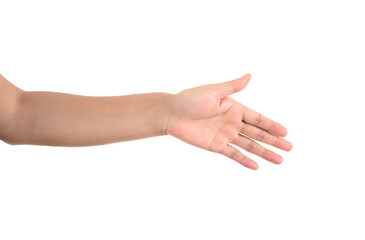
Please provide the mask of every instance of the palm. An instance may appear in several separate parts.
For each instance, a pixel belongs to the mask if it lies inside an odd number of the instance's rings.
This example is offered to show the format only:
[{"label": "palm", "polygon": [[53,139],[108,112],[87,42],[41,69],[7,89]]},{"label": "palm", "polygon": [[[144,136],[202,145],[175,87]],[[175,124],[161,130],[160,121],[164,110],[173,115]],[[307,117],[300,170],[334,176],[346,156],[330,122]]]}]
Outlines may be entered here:
[{"label": "palm", "polygon": [[267,143],[281,149],[289,151],[292,147],[291,143],[282,138],[287,132],[285,128],[276,122],[246,107],[228,96],[233,93],[240,91],[247,85],[250,75],[245,75],[243,78],[232,81],[219,84],[211,84],[185,90],[175,95],[171,105],[173,114],[170,118],[166,128],[167,133],[185,142],[203,149],[220,153],[235,160],[245,166],[252,169],[257,169],[258,165],[252,160],[230,145],[232,143],[246,150],[274,163],[281,163],[282,157],[258,144],[253,139]]},{"label": "palm", "polygon": [[207,96],[194,99],[189,93],[189,100],[185,95],[181,101],[185,101],[184,105],[189,107],[182,107],[179,110],[179,114],[176,118],[171,120],[168,130],[168,134],[178,138],[190,144],[194,145],[203,149],[215,152],[219,152],[231,141],[233,137],[239,133],[241,126],[242,113],[237,102],[231,98],[226,97],[223,101],[227,104],[224,106],[221,105],[221,98],[216,97],[213,95],[207,94]]}]

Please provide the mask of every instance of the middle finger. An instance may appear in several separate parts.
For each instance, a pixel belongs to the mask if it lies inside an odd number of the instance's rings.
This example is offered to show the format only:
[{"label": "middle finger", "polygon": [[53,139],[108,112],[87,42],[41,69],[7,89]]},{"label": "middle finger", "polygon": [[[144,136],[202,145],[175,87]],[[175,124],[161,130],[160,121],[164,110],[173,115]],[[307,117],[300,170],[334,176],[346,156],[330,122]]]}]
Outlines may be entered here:
[{"label": "middle finger", "polygon": [[292,148],[292,144],[288,141],[280,137],[273,135],[266,131],[260,128],[254,126],[250,124],[243,122],[243,126],[241,130],[241,133],[253,139],[260,141],[278,148],[286,151],[290,151]]}]

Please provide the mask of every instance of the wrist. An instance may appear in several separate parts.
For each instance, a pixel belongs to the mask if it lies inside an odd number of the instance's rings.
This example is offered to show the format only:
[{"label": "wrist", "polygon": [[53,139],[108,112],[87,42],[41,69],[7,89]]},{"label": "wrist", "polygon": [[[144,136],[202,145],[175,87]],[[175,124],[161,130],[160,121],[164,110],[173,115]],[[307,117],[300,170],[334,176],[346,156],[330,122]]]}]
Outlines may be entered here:
[{"label": "wrist", "polygon": [[160,114],[160,118],[159,123],[161,135],[168,135],[168,126],[173,116],[173,103],[175,98],[175,94],[163,93],[161,93],[161,102],[160,107],[161,107],[159,112]]}]

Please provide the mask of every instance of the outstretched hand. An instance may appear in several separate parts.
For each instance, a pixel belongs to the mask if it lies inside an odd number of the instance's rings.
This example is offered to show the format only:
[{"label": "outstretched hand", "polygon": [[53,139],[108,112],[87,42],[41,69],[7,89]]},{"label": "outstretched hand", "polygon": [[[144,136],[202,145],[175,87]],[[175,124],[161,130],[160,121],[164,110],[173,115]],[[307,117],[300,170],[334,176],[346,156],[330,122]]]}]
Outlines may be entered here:
[{"label": "outstretched hand", "polygon": [[171,113],[165,129],[166,133],[179,139],[185,142],[203,149],[222,154],[236,161],[246,167],[252,169],[257,169],[259,164],[243,154],[231,144],[235,145],[276,164],[280,164],[283,160],[281,156],[267,149],[254,140],[263,142],[283,150],[288,151],[292,150],[292,144],[288,141],[282,138],[287,135],[287,130],[280,124],[260,114],[229,97],[229,95],[243,90],[247,85],[251,77],[249,73],[238,79],[226,82],[201,86],[185,90],[173,96],[170,107]]}]

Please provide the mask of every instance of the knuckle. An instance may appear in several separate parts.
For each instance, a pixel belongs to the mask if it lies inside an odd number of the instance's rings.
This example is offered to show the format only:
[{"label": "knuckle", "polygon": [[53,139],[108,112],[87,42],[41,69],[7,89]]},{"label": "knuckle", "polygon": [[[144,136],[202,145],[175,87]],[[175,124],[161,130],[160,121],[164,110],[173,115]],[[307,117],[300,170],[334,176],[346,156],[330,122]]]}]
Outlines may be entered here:
[{"label": "knuckle", "polygon": [[271,145],[275,147],[278,147],[279,138],[277,137],[276,137],[271,141]]},{"label": "knuckle", "polygon": [[261,152],[261,154],[259,156],[266,159],[268,154],[269,153],[267,149],[263,149]]},{"label": "knuckle", "polygon": [[216,151],[216,152],[220,154],[225,155],[225,148],[224,147],[219,149]]},{"label": "knuckle", "polygon": [[255,139],[257,139],[259,141],[263,140],[265,136],[265,132],[263,130],[259,130],[257,134]]},{"label": "knuckle", "polygon": [[252,152],[254,148],[254,142],[253,141],[249,141],[247,145],[246,146],[246,150],[250,152]]},{"label": "knuckle", "polygon": [[235,150],[231,151],[231,152],[229,156],[231,159],[238,160],[240,159],[240,154],[238,150]]},{"label": "knuckle", "polygon": [[260,125],[262,120],[262,115],[261,114],[257,114],[254,120],[255,124],[256,125]]},{"label": "knuckle", "polygon": [[246,166],[247,161],[247,157],[246,156],[242,154],[240,157],[240,158],[237,159],[237,162],[245,166]]}]

